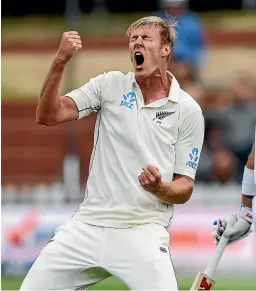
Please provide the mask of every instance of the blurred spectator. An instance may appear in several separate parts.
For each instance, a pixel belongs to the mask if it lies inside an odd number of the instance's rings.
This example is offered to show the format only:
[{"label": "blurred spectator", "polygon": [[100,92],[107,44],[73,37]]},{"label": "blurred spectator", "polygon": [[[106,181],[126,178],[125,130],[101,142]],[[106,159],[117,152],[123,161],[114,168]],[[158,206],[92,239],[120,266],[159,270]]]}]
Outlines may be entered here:
[{"label": "blurred spectator", "polygon": [[237,162],[235,157],[233,153],[229,150],[221,146],[222,131],[221,127],[212,122],[206,118],[205,135],[205,139],[198,167],[197,174],[197,180],[205,182],[219,182],[224,183],[237,181],[238,176],[237,169]]},{"label": "blurred spectator", "polygon": [[238,179],[241,180],[245,163],[250,152],[254,140],[256,120],[256,92],[252,77],[243,72],[235,75],[232,79],[230,85],[230,93],[224,92],[213,98],[212,102],[209,102],[204,114],[207,122],[216,125],[220,130],[220,137],[218,141],[218,146],[223,149],[227,149],[232,152],[237,161]]},{"label": "blurred spectator", "polygon": [[201,66],[205,63],[205,59],[206,47],[207,47],[204,28],[203,24],[200,18],[196,13],[189,10],[188,7],[188,0],[160,0],[160,6],[161,8],[158,12],[158,16],[164,19],[168,19],[168,15],[174,16],[178,23],[177,31],[178,35],[175,43],[172,58],[176,63],[176,61],[185,63],[195,74]]},{"label": "blurred spectator", "polygon": [[194,68],[187,62],[182,62],[178,60],[174,59],[171,59],[168,66],[168,70],[173,73],[175,77],[178,81],[182,89],[187,85],[187,83],[195,81],[197,79],[195,78],[196,74]]},{"label": "blurred spectator", "polygon": [[222,183],[229,182],[235,180],[237,177],[237,165],[236,160],[233,154],[229,151],[224,148],[221,148],[216,150],[212,152],[213,170],[213,180],[217,180]]},{"label": "blurred spectator", "polygon": [[231,81],[231,92],[233,96],[234,102],[241,105],[245,103],[249,104],[252,103],[256,104],[256,88],[252,75],[251,75],[247,72],[237,72],[234,76]]},{"label": "blurred spectator", "polygon": [[203,85],[199,82],[193,81],[189,81],[184,84],[183,89],[184,90],[196,100],[200,105],[202,109],[203,110],[205,106],[204,103],[204,99],[205,101],[204,94],[205,96]]},{"label": "blurred spectator", "polygon": [[232,97],[229,88],[225,88],[214,85],[215,86],[207,87],[205,89],[203,101],[204,105],[204,109],[206,113],[210,112],[214,112],[216,110],[225,110],[229,108],[232,104]]}]

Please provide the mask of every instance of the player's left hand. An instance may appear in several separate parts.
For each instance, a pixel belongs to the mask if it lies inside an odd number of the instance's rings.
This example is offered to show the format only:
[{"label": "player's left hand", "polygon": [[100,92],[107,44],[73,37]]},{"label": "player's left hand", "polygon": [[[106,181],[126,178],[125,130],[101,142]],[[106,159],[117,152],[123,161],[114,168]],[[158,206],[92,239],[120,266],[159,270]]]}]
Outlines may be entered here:
[{"label": "player's left hand", "polygon": [[156,167],[152,165],[147,165],[143,170],[141,174],[138,177],[140,184],[144,190],[153,194],[157,193],[160,189],[161,189],[162,185],[161,175],[157,167]]}]

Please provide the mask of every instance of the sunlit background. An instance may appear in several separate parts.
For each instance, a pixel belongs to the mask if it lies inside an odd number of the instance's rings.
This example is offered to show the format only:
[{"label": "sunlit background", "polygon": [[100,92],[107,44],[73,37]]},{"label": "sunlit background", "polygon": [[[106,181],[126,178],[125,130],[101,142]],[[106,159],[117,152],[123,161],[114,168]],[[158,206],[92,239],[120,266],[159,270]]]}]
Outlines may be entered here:
[{"label": "sunlit background", "polygon": [[[241,194],[240,187],[244,165],[253,144],[256,120],[256,0],[223,1],[205,0],[184,1],[180,0],[132,0],[128,1],[100,0],[17,1],[9,0],[2,3],[2,215],[2,290],[17,290],[27,272],[43,247],[54,234],[55,229],[73,214],[84,195],[92,146],[95,114],[81,120],[53,127],[38,125],[35,120],[35,110],[41,86],[56,52],[62,33],[67,30],[77,30],[82,37],[83,49],[68,65],[62,86],[62,94],[85,83],[89,78],[105,71],[116,70],[126,72],[132,69],[127,50],[126,30],[131,22],[144,16],[155,15],[166,17],[166,11],[178,20],[178,37],[169,67],[180,83],[182,88],[192,95],[202,107],[206,123],[205,141],[198,169],[195,190],[190,201],[184,205],[177,206],[170,233],[170,243],[173,261],[180,289],[189,289],[197,272],[204,269],[214,250],[211,234],[213,221],[219,217],[223,218],[239,211]],[[255,232],[247,238],[226,249],[217,271],[215,289],[238,290],[256,290],[256,239]],[[127,288],[114,277],[95,286],[94,289],[120,289]]]}]

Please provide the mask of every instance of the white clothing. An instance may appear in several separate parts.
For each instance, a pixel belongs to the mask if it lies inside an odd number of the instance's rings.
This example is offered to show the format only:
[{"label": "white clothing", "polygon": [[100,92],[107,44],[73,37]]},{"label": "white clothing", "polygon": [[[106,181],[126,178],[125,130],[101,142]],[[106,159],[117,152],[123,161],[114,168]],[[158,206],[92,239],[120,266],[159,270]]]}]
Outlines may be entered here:
[{"label": "white clothing", "polygon": [[91,79],[81,87],[65,95],[71,97],[75,102],[78,108],[80,118],[87,116],[93,111],[97,111],[97,118],[94,137],[94,148],[91,157],[89,175],[85,192],[85,197],[74,217],[79,220],[92,225],[120,228],[149,223],[157,223],[166,227],[173,214],[173,205],[168,205],[162,202],[155,196],[143,190],[138,180],[143,168],[149,164],[158,167],[162,177],[167,182],[172,182],[174,173],[186,175],[194,180],[204,137],[204,120],[201,109],[195,100],[181,89],[176,79],[169,73],[172,78],[169,96],[144,106],[144,100],[140,89],[135,79],[134,73],[130,72],[126,75],[120,72],[108,72]]},{"label": "white clothing", "polygon": [[156,224],[150,224],[121,229],[109,228],[94,226],[83,223],[72,218],[63,225],[57,229],[55,236],[44,248],[39,256],[31,268],[21,286],[20,290],[85,290],[96,283],[113,275],[119,278],[127,285],[130,290],[178,290],[177,283],[169,251],[169,234],[165,228]]}]

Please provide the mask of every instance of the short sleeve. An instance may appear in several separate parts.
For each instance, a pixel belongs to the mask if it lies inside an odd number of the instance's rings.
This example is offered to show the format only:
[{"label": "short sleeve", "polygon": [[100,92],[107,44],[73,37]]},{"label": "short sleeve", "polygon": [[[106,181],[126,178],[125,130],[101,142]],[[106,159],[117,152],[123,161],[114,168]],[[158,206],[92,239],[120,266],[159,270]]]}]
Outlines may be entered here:
[{"label": "short sleeve", "polygon": [[79,114],[78,120],[84,117],[89,115],[92,111],[96,112],[100,109],[101,105],[102,98],[102,94],[101,90],[103,81],[105,74],[101,74],[94,78],[92,78],[86,83],[79,88],[76,89],[64,95],[71,98],[75,101]]},{"label": "short sleeve", "polygon": [[193,179],[195,179],[196,172],[204,139],[204,133],[205,129],[204,124],[204,119],[203,115],[201,111],[196,112],[192,113],[184,119],[181,125],[178,135],[175,152],[175,160],[174,173],[188,176]]}]

